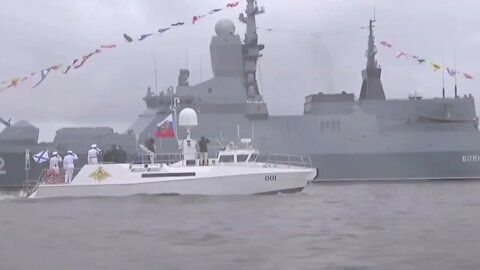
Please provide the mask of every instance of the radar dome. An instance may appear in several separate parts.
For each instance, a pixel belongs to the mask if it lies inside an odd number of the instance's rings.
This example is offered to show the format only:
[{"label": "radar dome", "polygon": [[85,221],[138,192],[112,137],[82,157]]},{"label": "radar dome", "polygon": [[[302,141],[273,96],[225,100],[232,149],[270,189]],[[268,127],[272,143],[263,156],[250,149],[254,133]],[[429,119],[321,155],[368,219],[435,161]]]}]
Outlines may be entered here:
[{"label": "radar dome", "polygon": [[196,126],[198,125],[197,114],[193,109],[189,108],[184,108],[179,114],[179,126],[190,127]]},{"label": "radar dome", "polygon": [[235,26],[233,22],[231,20],[227,19],[223,19],[219,21],[218,21],[215,26],[215,31],[218,36],[231,35],[233,35],[235,32]]}]

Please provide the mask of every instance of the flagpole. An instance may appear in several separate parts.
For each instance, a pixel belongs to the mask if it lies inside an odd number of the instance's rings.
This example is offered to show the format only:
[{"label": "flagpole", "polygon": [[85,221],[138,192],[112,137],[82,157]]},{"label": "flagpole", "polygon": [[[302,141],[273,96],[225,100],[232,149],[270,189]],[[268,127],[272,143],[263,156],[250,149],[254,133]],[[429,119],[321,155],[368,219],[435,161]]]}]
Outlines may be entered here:
[{"label": "flagpole", "polygon": [[[443,42],[442,47],[443,45],[442,54],[442,94],[444,100],[445,98],[445,45]],[[445,0],[443,0],[443,9],[445,12]]]},{"label": "flagpole", "polygon": [[155,80],[155,93],[158,94],[158,88],[157,77],[158,77],[157,73],[158,75],[157,70],[157,63],[155,55],[154,58],[154,71],[155,75],[154,73],[155,77],[154,76]]},{"label": "flagpole", "polygon": [[455,86],[454,84],[455,98],[459,97],[458,96],[457,87],[457,71],[456,54],[456,48],[455,46],[454,53],[454,64],[455,68],[454,72],[455,72],[454,76],[454,80]]},{"label": "flagpole", "polygon": [[159,137],[158,140],[158,145],[159,149],[155,152],[157,153],[160,153],[161,149],[161,137]]},{"label": "flagpole", "polygon": [[445,98],[445,66],[444,62],[445,64],[445,59],[444,59],[445,57],[443,53],[442,66],[442,96],[444,100]]}]

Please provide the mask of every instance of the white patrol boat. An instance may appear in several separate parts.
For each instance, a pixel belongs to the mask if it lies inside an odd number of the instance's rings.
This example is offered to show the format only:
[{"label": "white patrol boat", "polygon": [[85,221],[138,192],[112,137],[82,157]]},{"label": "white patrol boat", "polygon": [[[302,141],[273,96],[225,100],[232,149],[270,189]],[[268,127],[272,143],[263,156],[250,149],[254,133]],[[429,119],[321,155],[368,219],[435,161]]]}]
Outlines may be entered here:
[{"label": "white patrol boat", "polygon": [[168,194],[191,195],[241,195],[301,192],[308,183],[316,177],[318,171],[311,167],[311,161],[309,157],[299,156],[270,155],[264,162],[257,162],[258,152],[254,147],[248,146],[250,142],[243,139],[242,143],[247,147],[236,147],[230,146],[220,151],[216,159],[210,161],[208,166],[201,166],[196,152],[196,140],[190,138],[190,127],[197,126],[197,116],[194,110],[187,108],[180,112],[179,119],[180,126],[187,127],[187,138],[180,142],[183,153],[179,155],[181,160],[171,164],[158,160],[153,152],[141,145],[140,148],[147,154],[147,158],[141,157],[141,162],[135,161],[130,164],[89,164],[82,167],[71,183],[62,183],[50,184],[44,181],[42,176],[39,181],[27,181],[24,185],[24,191],[27,198],[78,197],[115,196],[126,196],[138,194]]}]

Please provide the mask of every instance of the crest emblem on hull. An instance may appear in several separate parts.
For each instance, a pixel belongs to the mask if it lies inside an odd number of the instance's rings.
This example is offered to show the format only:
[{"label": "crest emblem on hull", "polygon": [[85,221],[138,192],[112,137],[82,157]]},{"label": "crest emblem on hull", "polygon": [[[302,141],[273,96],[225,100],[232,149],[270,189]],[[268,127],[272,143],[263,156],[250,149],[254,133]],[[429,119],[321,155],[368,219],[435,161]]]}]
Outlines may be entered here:
[{"label": "crest emblem on hull", "polygon": [[104,168],[100,166],[89,176],[98,181],[102,181],[112,176],[108,173],[108,172],[103,169]]}]

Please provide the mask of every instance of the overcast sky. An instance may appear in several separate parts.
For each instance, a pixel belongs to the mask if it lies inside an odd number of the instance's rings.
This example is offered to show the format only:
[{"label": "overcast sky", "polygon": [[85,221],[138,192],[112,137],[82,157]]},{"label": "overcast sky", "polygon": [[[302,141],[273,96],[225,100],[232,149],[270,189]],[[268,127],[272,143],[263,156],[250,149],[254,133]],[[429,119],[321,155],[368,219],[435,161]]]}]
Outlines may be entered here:
[{"label": "overcast sky", "polygon": [[[383,69],[382,80],[388,98],[405,98],[410,92],[420,89],[425,97],[441,96],[442,76],[440,72],[433,72],[429,66],[395,58],[396,51],[383,49],[378,43],[384,39],[398,48],[436,62],[454,67],[454,51],[457,56],[457,69],[476,76],[477,80],[458,79],[460,94],[472,93],[477,99],[480,82],[480,60],[478,50],[480,43],[480,1],[476,0],[294,0],[259,0],[259,4],[265,6],[267,12],[258,18],[258,26],[277,29],[274,33],[259,30],[260,42],[266,45],[259,67],[259,79],[261,90],[272,114],[302,113],[304,96],[319,91],[328,92],[349,91],[358,95],[361,84],[360,70],[364,67],[368,32],[359,28],[366,25],[376,7],[376,39],[379,52],[377,59]],[[241,7],[227,10],[205,18],[195,25],[190,24],[140,42],[102,53],[91,58],[82,68],[65,75],[55,71],[38,87],[32,90],[33,80],[0,93],[0,116],[16,120],[26,119],[33,123],[54,122],[102,125],[112,123],[128,127],[145,108],[142,98],[148,86],[154,85],[153,58],[158,61],[158,88],[163,91],[170,85],[176,85],[178,70],[187,66],[187,52],[192,85],[211,76],[209,44],[217,20],[228,17],[236,24],[237,32],[243,36],[244,26],[238,22],[238,14],[244,10],[245,3],[240,1]],[[192,15],[204,13],[214,8],[224,7],[228,1],[210,0],[97,0],[57,1],[5,0],[0,11],[2,40],[0,46],[0,80],[6,80],[58,64],[66,63],[94,50],[101,44],[123,43],[122,34],[127,33],[136,36],[153,31],[177,21],[190,22]],[[453,80],[446,76],[447,95],[453,95]],[[311,32],[323,33],[319,37],[311,36]]]}]

